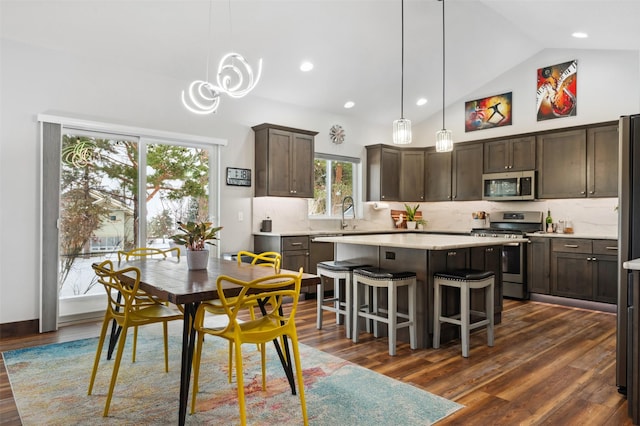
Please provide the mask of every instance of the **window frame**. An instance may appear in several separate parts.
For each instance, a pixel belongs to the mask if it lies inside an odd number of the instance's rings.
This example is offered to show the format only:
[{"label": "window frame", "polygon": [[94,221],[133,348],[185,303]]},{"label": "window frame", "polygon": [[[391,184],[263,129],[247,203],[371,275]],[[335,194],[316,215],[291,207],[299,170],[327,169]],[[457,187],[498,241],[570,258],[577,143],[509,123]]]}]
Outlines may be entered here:
[{"label": "window frame", "polygon": [[[317,159],[328,161],[327,166],[328,172],[331,170],[331,162],[348,162],[353,164],[352,181],[352,191],[356,213],[355,219],[362,218],[362,212],[360,200],[361,188],[361,179],[362,167],[361,158],[316,152],[314,154],[314,164]],[[311,220],[334,219],[341,219],[341,215],[334,215],[328,214],[318,215],[320,214],[313,215],[309,213],[307,217]],[[331,195],[329,191],[327,191],[326,199],[327,213],[332,211]],[[314,202],[316,198],[309,200],[309,203]],[[332,173],[327,173],[327,175],[330,179]],[[331,186],[332,182],[330,181],[327,186]],[[314,188],[315,186],[315,178],[314,180]]]}]

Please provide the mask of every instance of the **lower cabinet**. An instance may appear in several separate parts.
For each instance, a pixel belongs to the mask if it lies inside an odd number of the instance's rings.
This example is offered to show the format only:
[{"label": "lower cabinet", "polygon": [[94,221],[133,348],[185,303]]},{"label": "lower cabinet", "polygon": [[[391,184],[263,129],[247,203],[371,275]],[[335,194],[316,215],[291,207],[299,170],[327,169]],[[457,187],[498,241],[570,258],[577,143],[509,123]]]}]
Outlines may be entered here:
[{"label": "lower cabinet", "polygon": [[527,246],[527,283],[529,292],[544,294],[551,294],[550,281],[550,238],[540,237],[530,237]]},{"label": "lower cabinet", "polygon": [[274,251],[279,252],[282,257],[282,261],[281,268],[296,271],[302,266],[305,273],[316,274],[317,270],[316,266],[318,262],[328,260],[334,260],[333,243],[324,243],[314,242],[312,237],[307,235],[295,236],[276,236],[254,235],[254,252]]},{"label": "lower cabinet", "polygon": [[613,240],[596,240],[568,238],[558,238],[551,241],[551,266],[550,270],[551,284],[551,294],[557,296],[594,301],[609,303],[616,303],[617,297],[617,242]]}]

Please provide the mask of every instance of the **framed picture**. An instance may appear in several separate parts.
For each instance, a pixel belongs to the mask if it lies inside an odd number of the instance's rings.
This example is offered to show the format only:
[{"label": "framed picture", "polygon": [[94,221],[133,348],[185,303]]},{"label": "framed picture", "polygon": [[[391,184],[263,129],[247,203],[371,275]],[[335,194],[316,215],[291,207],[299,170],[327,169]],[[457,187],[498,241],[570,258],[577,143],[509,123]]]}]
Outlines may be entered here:
[{"label": "framed picture", "polygon": [[537,70],[537,90],[536,95],[537,109],[537,121],[541,121],[564,117],[575,116],[577,111],[577,59],[567,62],[551,66],[544,67]]},{"label": "framed picture", "polygon": [[479,130],[510,125],[512,124],[512,92],[502,94],[483,98],[465,102],[465,132],[469,132]]}]

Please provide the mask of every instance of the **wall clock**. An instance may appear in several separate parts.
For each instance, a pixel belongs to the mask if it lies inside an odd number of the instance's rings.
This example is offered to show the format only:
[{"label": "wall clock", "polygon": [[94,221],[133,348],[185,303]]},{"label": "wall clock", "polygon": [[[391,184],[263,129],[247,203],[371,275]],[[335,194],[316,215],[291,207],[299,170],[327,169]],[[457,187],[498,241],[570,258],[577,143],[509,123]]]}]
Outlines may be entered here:
[{"label": "wall clock", "polygon": [[331,140],[334,144],[341,144],[344,142],[345,136],[345,132],[341,125],[336,124],[331,127],[329,132],[329,136]]}]

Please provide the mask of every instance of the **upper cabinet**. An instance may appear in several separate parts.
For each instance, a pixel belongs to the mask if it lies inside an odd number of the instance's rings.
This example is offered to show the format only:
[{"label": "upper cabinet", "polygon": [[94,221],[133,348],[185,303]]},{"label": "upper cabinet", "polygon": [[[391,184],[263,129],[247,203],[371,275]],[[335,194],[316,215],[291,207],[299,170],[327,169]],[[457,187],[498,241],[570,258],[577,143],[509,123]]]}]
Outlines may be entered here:
[{"label": "upper cabinet", "polygon": [[382,145],[366,146],[367,154],[367,201],[400,201],[400,181],[401,159],[401,151],[393,147]]},{"label": "upper cabinet", "polygon": [[535,136],[528,136],[519,138],[497,140],[484,143],[484,173],[495,173],[513,171],[535,170],[536,166]]},{"label": "upper cabinet", "polygon": [[571,198],[594,197],[613,197],[617,196],[618,138],[617,125],[596,126],[580,129],[547,133],[537,136],[538,180],[538,198]]},{"label": "upper cabinet", "polygon": [[459,201],[480,200],[482,196],[483,150],[483,143],[455,144],[453,152],[447,153],[437,153],[434,148],[428,148],[425,152],[425,201]]},{"label": "upper cabinet", "polygon": [[424,149],[408,149],[401,152],[401,167],[400,190],[400,200],[405,201],[425,201],[425,156]]},{"label": "upper cabinet", "polygon": [[313,198],[314,144],[314,138],[318,132],[297,129],[265,123],[251,128],[255,131],[255,196],[269,196]]},{"label": "upper cabinet", "polygon": [[587,129],[587,196],[592,197],[618,197],[618,147],[619,141],[618,128],[617,124],[605,126],[595,127]]}]

